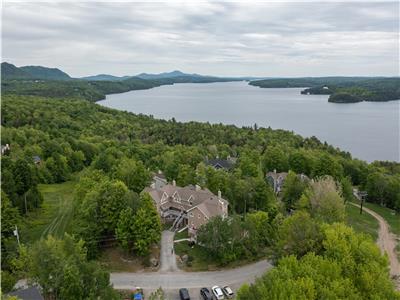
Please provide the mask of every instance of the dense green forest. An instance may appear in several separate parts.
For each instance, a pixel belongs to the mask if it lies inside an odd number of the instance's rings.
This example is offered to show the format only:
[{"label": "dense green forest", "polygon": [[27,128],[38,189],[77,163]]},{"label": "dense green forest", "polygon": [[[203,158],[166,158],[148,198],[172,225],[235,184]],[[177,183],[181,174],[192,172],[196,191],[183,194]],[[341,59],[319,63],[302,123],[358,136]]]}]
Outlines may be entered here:
[{"label": "dense green forest", "polygon": [[250,81],[250,85],[258,86],[264,88],[278,88],[301,87],[308,87],[300,93],[305,94],[323,94],[330,95],[328,101],[336,103],[349,103],[365,101],[381,101],[400,100],[400,78],[387,78],[377,77],[373,78],[359,77],[327,77],[313,78],[308,78],[269,79],[256,81]]},{"label": "dense green forest", "polygon": [[[109,274],[96,261],[109,241],[116,242],[125,251],[148,260],[151,246],[160,240],[161,225],[158,215],[148,195],[140,192],[150,183],[152,172],[163,171],[169,181],[176,180],[178,185],[198,184],[216,193],[220,190],[229,203],[231,219],[216,218],[200,229],[198,238],[217,266],[240,260],[252,260],[271,251],[279,267],[257,283],[257,299],[267,299],[261,291],[265,287],[279,287],[279,282],[296,282],[292,285],[308,298],[310,289],[318,298],[332,296],[324,292],[332,287],[315,284],[328,267],[335,270],[329,275],[348,286],[347,291],[335,291],[336,295],[360,298],[370,293],[383,300],[396,298],[387,271],[387,261],[382,258],[372,241],[338,225],[344,221],[344,202],[353,200],[352,191],[353,184],[368,192],[367,200],[400,211],[400,165],[395,162],[375,162],[371,164],[352,158],[351,154],[321,142],[315,137],[305,138],[288,131],[268,128],[250,127],[192,122],[184,123],[109,109],[93,103],[108,93],[167,84],[169,79],[158,81],[131,78],[123,81],[37,80],[11,80],[3,82],[1,126],[1,144],[11,146],[1,157],[2,193],[1,211],[2,217],[2,291],[10,290],[18,278],[27,277],[40,284],[46,296],[56,299],[81,299],[97,297],[111,299],[118,297],[110,287]],[[26,240],[19,246],[13,233],[16,225],[23,230],[29,213],[39,210],[44,200],[37,185],[42,184],[62,183],[72,179],[77,181],[73,195],[71,224],[63,239],[48,237],[31,243]],[[359,269],[353,268],[351,273],[346,273],[339,262],[332,262],[332,256],[344,249],[326,246],[336,243],[339,248],[345,239],[364,245],[363,251],[372,253]],[[281,194],[277,196],[265,178],[266,171],[289,172]],[[238,160],[232,170],[217,170],[205,164],[206,158],[234,156]],[[281,277],[288,265],[297,270],[308,269],[307,285],[298,287],[298,275]],[[357,249],[346,248],[350,258],[346,262],[359,265]],[[244,287],[240,293],[240,299],[255,298],[253,294]],[[381,294],[368,283],[378,281],[383,288]],[[300,181],[298,174],[304,174],[315,181]],[[336,225],[342,236],[334,237],[331,232]],[[55,278],[48,276],[55,272],[61,274]],[[283,296],[279,292],[273,300]],[[49,264],[40,264],[46,258]]]},{"label": "dense green forest", "polygon": [[[33,96],[5,95],[2,100],[2,144],[9,144],[11,149],[2,156],[2,214],[3,218],[2,235],[2,266],[5,289],[9,289],[14,279],[21,274],[13,231],[16,223],[23,227],[25,213],[39,208],[43,199],[37,188],[38,183],[59,183],[70,179],[77,172],[82,173],[74,194],[74,214],[71,234],[84,242],[88,260],[96,258],[106,240],[117,239],[121,247],[138,255],[148,255],[149,246],[159,239],[159,226],[156,220],[147,229],[131,220],[158,218],[151,209],[145,195],[140,195],[141,190],[149,184],[152,171],[163,170],[169,180],[176,179],[178,185],[199,184],[216,193],[220,191],[230,201],[230,214],[249,215],[245,222],[238,217],[236,227],[216,223],[216,227],[221,229],[212,232],[226,236],[223,228],[246,228],[254,228],[254,234],[259,240],[240,241],[233,254],[216,245],[210,245],[217,261],[223,264],[236,259],[242,259],[276,244],[274,237],[286,212],[298,208],[298,202],[308,188],[294,175],[290,175],[280,201],[276,197],[263,175],[268,171],[277,170],[278,172],[291,170],[292,174],[303,173],[312,178],[328,175],[339,183],[340,197],[351,199],[351,185],[357,185],[369,192],[368,200],[400,211],[400,181],[399,164],[392,162],[376,162],[371,164],[352,158],[350,154],[339,150],[314,138],[304,138],[291,132],[267,128],[231,126],[196,122],[182,123],[171,120],[158,120],[151,117],[113,110],[87,101],[72,99],[56,99]],[[206,157],[227,157],[228,155],[239,158],[232,171],[216,170],[203,164]],[[32,266],[30,277],[36,274],[38,266]],[[205,226],[203,236],[206,241],[209,233]],[[155,231],[150,235],[136,233]],[[39,164],[33,157],[40,157]]]},{"label": "dense green forest", "polygon": [[126,92],[132,90],[147,89],[159,86],[163,83],[136,78],[135,77],[120,81],[101,81],[67,80],[10,80],[2,81],[2,93],[5,95],[9,94],[24,95],[33,95],[57,98],[61,98],[72,97],[78,99],[87,100],[95,102],[104,99],[106,94],[119,93]]}]

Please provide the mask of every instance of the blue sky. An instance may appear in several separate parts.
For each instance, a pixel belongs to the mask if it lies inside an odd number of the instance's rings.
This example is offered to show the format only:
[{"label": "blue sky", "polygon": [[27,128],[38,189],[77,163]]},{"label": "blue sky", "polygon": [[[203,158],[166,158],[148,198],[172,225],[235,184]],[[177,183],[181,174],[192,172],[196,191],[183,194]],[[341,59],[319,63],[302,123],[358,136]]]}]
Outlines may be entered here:
[{"label": "blue sky", "polygon": [[36,2],[4,2],[2,12],[2,60],[20,65],[42,65],[61,68],[74,77],[104,73],[119,75],[129,75],[145,72],[160,72],[178,69],[183,71],[214,75],[245,76],[316,76],[339,75],[399,75],[399,4],[395,2],[290,2],[226,2],[204,1],[196,2],[168,2],[95,3],[91,2],[54,3]]}]

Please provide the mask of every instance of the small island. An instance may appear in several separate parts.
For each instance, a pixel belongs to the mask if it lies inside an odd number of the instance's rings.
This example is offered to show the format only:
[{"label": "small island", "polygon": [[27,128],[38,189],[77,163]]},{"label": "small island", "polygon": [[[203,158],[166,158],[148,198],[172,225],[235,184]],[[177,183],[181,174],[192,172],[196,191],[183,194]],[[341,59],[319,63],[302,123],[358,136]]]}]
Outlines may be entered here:
[{"label": "small island", "polygon": [[300,92],[301,94],[310,95],[329,95],[328,102],[335,103],[353,103],[365,101],[378,102],[382,102],[396,100],[400,100],[400,77],[315,77],[311,78],[293,78],[269,79],[252,81],[248,84],[264,88],[295,88],[309,86]]}]

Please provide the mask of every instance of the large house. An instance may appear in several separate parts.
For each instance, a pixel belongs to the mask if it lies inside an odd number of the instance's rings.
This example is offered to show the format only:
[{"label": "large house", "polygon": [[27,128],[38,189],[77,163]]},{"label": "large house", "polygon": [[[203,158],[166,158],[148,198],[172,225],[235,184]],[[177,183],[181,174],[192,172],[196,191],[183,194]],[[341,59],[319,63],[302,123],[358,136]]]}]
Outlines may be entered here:
[{"label": "large house", "polygon": [[[278,194],[282,191],[283,185],[288,174],[287,172],[282,172],[278,173],[275,169],[273,172],[268,172],[266,175],[266,179],[267,181],[271,186],[276,194]],[[300,180],[305,181],[309,180],[309,179],[306,175],[302,174],[298,174],[297,176],[298,176]]]},{"label": "large house", "polygon": [[228,201],[222,198],[220,190],[216,196],[210,190],[196,186],[191,185],[184,187],[177,186],[175,182],[164,184],[160,184],[166,179],[160,174],[156,174],[150,187],[146,188],[144,191],[149,193],[153,200],[162,219],[166,222],[171,222],[173,229],[188,227],[189,236],[195,237],[198,229],[209,221],[212,217],[221,216],[224,218],[228,216]]}]

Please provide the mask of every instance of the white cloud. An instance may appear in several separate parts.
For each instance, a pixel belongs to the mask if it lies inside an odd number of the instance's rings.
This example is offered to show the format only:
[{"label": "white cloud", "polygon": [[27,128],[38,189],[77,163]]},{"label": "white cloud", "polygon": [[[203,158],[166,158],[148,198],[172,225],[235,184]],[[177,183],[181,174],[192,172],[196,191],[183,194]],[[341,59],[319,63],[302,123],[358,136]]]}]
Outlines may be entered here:
[{"label": "white cloud", "polygon": [[75,76],[80,76],[98,73],[110,73],[118,75],[165,71],[175,69],[191,72],[220,75],[291,76],[346,75],[398,75],[398,3],[312,3],[270,3],[218,2],[204,1],[197,3],[192,2],[109,3],[3,3],[2,49],[3,59],[17,65],[37,64],[58,67]]}]

